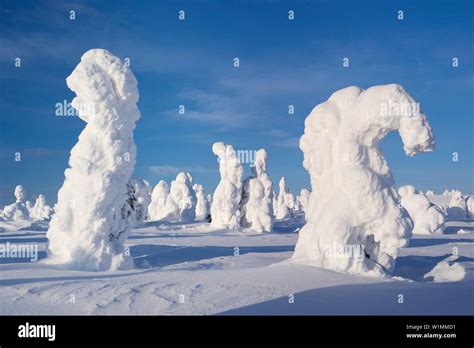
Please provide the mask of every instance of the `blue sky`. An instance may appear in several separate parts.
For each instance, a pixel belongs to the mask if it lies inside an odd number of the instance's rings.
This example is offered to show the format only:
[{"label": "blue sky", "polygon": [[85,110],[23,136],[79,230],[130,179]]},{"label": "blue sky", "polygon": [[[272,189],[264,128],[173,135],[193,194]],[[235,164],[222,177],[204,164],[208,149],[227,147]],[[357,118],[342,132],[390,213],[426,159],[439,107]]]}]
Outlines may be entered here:
[{"label": "blue sky", "polygon": [[[473,172],[473,1],[465,1],[226,1],[12,1],[0,0],[0,205],[12,202],[14,185],[23,184],[30,199],[43,192],[51,203],[56,202],[56,193],[62,183],[70,151],[85,124],[76,117],[55,117],[55,104],[74,97],[64,81],[89,48],[105,48],[122,58],[128,57],[139,84],[141,117],[135,132],[138,156],[135,174],[155,185],[159,179],[171,180],[178,170],[186,170],[211,193],[219,180],[216,159],[211,150],[212,142],[220,141],[232,144],[238,149],[266,148],[269,153],[269,172],[275,184],[282,175],[286,177],[291,190],[296,192],[309,185],[309,178],[302,166],[303,156],[297,145],[304,128],[304,119],[314,106],[326,100],[336,90],[353,84],[365,88],[378,84],[399,83],[420,103],[434,130],[437,142],[435,152],[408,158],[404,153],[399,135],[395,133],[385,138],[382,148],[398,185],[411,184],[422,190],[459,188],[466,193],[474,193]],[[186,21],[178,21],[179,9],[186,11]],[[342,68],[343,57],[350,57],[350,68]],[[14,152],[22,152],[22,162],[14,162]],[[295,11],[295,21],[289,21],[287,15],[290,9]],[[21,69],[14,66],[15,57],[23,59]],[[397,10],[404,10],[404,21],[397,20]],[[240,58],[240,68],[233,68],[233,57]],[[459,58],[459,68],[452,68],[452,57]],[[295,105],[295,115],[288,115],[288,104]],[[69,20],[69,10],[76,11],[76,21]],[[452,162],[452,152],[459,152],[459,162]],[[186,105],[186,115],[179,115],[178,107]]]}]

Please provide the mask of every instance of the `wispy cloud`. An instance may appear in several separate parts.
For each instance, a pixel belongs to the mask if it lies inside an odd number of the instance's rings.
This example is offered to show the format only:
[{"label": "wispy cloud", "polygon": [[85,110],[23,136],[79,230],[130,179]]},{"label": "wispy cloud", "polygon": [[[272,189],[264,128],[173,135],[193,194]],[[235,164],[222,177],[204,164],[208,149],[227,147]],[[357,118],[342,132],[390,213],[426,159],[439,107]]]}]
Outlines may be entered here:
[{"label": "wispy cloud", "polygon": [[277,147],[294,148],[298,148],[299,146],[299,137],[288,137],[290,138],[282,139],[272,143],[272,145]]},{"label": "wispy cloud", "polygon": [[65,156],[68,152],[67,150],[48,148],[43,147],[27,148],[17,148],[17,149],[10,147],[5,147],[0,150],[0,158],[6,158],[10,157],[13,159],[16,153],[20,153],[21,157],[37,158],[41,158],[57,156]]}]

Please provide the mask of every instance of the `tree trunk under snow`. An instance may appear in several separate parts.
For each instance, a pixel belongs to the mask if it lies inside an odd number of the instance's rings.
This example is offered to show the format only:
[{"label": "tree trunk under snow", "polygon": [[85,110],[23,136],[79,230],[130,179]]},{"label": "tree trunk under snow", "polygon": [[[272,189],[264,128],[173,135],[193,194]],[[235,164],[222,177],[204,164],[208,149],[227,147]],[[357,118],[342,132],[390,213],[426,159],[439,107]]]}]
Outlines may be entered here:
[{"label": "tree trunk under snow", "polygon": [[47,234],[49,255],[53,262],[71,268],[92,271],[121,269],[133,267],[133,262],[123,245],[128,235],[130,226],[121,211],[127,199],[127,184],[135,167],[136,149],[133,137],[133,131],[140,114],[136,104],[139,97],[136,80],[132,72],[120,59],[103,49],[91,49],[83,55],[79,64],[67,79],[67,85],[77,95],[71,103],[79,112],[79,117],[88,124],[80,135],[78,143],[73,147],[69,161],[69,167],[65,172],[65,180],[58,194],[57,212],[53,217]]},{"label": "tree trunk under snow", "polygon": [[315,107],[305,121],[305,130],[300,142],[300,147],[304,154],[304,166],[310,175],[312,187],[306,224],[300,232],[292,262],[307,264],[345,272],[369,275],[382,275],[393,270],[399,249],[406,245],[411,236],[412,222],[406,211],[399,206],[399,200],[391,173],[378,144],[389,132],[398,131],[402,139],[406,155],[412,156],[419,152],[430,151],[434,148],[434,137],[426,118],[418,109],[414,99],[398,84],[371,87],[364,91],[357,87],[350,87],[337,91],[325,102]]}]

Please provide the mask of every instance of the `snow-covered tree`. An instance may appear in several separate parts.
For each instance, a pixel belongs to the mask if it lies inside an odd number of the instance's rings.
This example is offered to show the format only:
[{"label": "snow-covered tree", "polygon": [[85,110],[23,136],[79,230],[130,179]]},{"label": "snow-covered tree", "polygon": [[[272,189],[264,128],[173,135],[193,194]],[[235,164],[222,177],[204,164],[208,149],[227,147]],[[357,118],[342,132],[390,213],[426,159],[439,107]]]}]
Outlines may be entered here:
[{"label": "snow-covered tree", "polygon": [[285,177],[282,177],[279,182],[279,191],[276,202],[276,206],[275,217],[278,219],[283,219],[291,217],[290,205],[293,201],[292,196],[287,187]]},{"label": "snow-covered tree", "polygon": [[240,207],[242,196],[242,187],[243,167],[238,158],[237,154],[232,145],[227,145],[221,142],[213,143],[212,151],[219,159],[219,168],[221,179],[214,193],[211,210],[212,225],[216,227],[223,227],[233,229],[237,229],[240,227],[242,215]]},{"label": "snow-covered tree", "polygon": [[122,214],[129,224],[131,228],[135,227],[141,224],[147,218],[148,212],[148,207],[150,203],[151,199],[151,187],[148,181],[132,177],[127,184],[127,199],[124,205],[122,210]]},{"label": "snow-covered tree", "polygon": [[44,195],[40,194],[36,200],[35,205],[31,208],[30,213],[31,218],[35,220],[50,220],[53,214],[53,209],[46,203],[46,199]]},{"label": "snow-covered tree", "polygon": [[9,221],[23,221],[30,220],[30,214],[28,209],[24,201],[25,197],[25,193],[22,185],[16,185],[14,193],[16,199],[15,203],[5,206],[2,212],[2,216],[4,220]]},{"label": "snow-covered tree", "polygon": [[16,200],[16,203],[23,203],[25,199],[25,193],[22,185],[17,185],[14,192]]},{"label": "snow-covered tree", "polygon": [[301,207],[301,208],[305,214],[305,216],[309,213],[308,208],[309,210],[309,205],[310,193],[311,193],[308,189],[304,188],[300,190],[300,195],[298,198],[299,203]]},{"label": "snow-covered tree", "polygon": [[467,209],[466,200],[465,198],[460,191],[456,190],[451,191],[449,206],[447,208],[447,214],[449,219],[465,219],[467,216]]},{"label": "snow-covered tree", "polygon": [[242,211],[243,218],[242,222],[242,226],[260,233],[271,231],[273,210],[272,204],[273,198],[273,190],[272,183],[267,173],[267,152],[263,149],[257,150],[254,166],[252,169],[254,176],[247,178],[244,182],[243,188]]},{"label": "snow-covered tree", "polygon": [[209,219],[210,209],[210,204],[207,199],[204,189],[202,185],[197,183],[193,185],[193,189],[195,192],[197,201],[196,206],[196,219],[200,221],[206,221]]},{"label": "snow-covered tree", "polygon": [[197,201],[196,194],[192,187],[192,176],[188,173],[180,172],[177,176],[175,180],[171,182],[170,193],[166,200],[165,211],[165,216],[163,220],[174,222],[192,222],[196,217],[196,205]]},{"label": "snow-covered tree", "polygon": [[123,217],[122,210],[127,198],[127,186],[134,169],[136,158],[136,148],[133,137],[133,131],[140,114],[136,104],[139,98],[136,79],[126,64],[106,50],[100,49],[93,49],[86,52],[78,65],[67,79],[67,85],[76,95],[71,105],[78,110],[79,117],[87,123],[71,153],[69,165],[65,172],[65,180],[58,194],[57,212],[53,215],[47,235],[49,240],[48,249],[52,262],[72,268],[91,271],[113,270],[133,267],[133,261],[123,243],[127,238],[130,227],[129,222]]},{"label": "snow-covered tree", "polygon": [[166,202],[169,195],[169,189],[168,185],[164,180],[160,180],[153,190],[151,198],[151,202],[148,208],[148,214],[150,220],[161,220],[165,218],[167,214],[166,210]]},{"label": "snow-covered tree", "polygon": [[344,88],[332,94],[329,100],[315,107],[305,121],[305,131],[300,140],[300,147],[304,154],[304,166],[310,175],[312,190],[310,198],[310,212],[307,216],[307,222],[300,232],[292,262],[308,264],[345,272],[368,275],[382,275],[393,270],[399,249],[408,244],[413,226],[408,213],[398,205],[399,199],[390,170],[378,144],[390,132],[399,131],[406,155],[413,156],[419,152],[431,151],[436,143],[425,115],[421,113],[415,100],[399,85],[392,85],[375,86],[365,90],[355,87]]},{"label": "snow-covered tree", "polygon": [[474,196],[469,196],[466,201],[467,212],[468,217],[473,218],[474,218]]},{"label": "snow-covered tree", "polygon": [[407,185],[399,188],[398,192],[401,198],[401,204],[408,212],[414,224],[413,230],[413,234],[442,234],[445,226],[445,217],[441,210],[436,205],[432,204],[424,194],[417,192],[415,186]]}]

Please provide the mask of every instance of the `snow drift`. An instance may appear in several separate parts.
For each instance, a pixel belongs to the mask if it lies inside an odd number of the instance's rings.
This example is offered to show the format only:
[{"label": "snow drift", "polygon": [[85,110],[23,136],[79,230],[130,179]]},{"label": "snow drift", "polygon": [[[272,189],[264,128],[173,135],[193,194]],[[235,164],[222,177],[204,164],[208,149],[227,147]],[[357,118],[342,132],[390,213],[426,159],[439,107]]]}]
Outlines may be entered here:
[{"label": "snow drift", "polygon": [[294,254],[290,261],[351,273],[380,276],[392,271],[400,248],[406,245],[411,236],[412,222],[406,211],[398,206],[399,199],[390,170],[378,144],[389,132],[398,131],[401,137],[405,153],[409,156],[434,149],[435,141],[426,117],[419,111],[413,98],[400,85],[393,84],[373,87],[366,90],[355,87],[348,87],[336,92],[325,102],[315,107],[305,121],[305,131],[300,140],[300,148],[304,154],[304,166],[310,175],[312,190],[309,205],[311,206],[306,225],[301,230]]},{"label": "snow drift", "polygon": [[77,95],[72,102],[73,107],[78,109],[79,117],[88,124],[80,135],[77,144],[72,148],[69,163],[70,168],[65,170],[65,180],[58,194],[57,212],[52,219],[47,233],[49,255],[52,261],[70,268],[92,271],[110,270],[133,267],[133,261],[122,245],[128,235],[130,227],[126,217],[121,213],[127,198],[127,184],[135,167],[136,149],[133,137],[133,131],[140,114],[136,104],[139,98],[136,79],[131,71],[120,59],[103,49],[93,49],[86,52],[78,65],[67,79],[67,85]]},{"label": "snow drift", "polygon": [[399,188],[398,192],[401,198],[401,204],[408,212],[414,224],[412,234],[442,234],[444,229],[445,221],[445,217],[441,210],[438,207],[431,203],[425,195],[417,192],[415,186],[407,185]]}]

